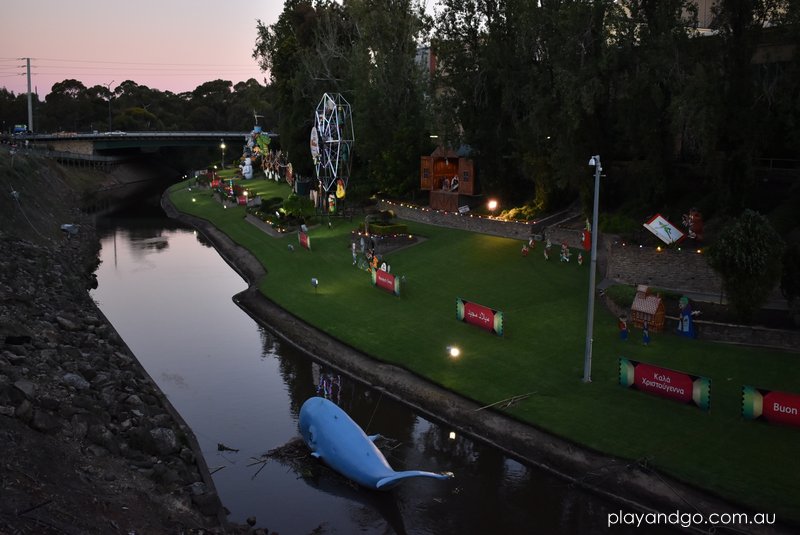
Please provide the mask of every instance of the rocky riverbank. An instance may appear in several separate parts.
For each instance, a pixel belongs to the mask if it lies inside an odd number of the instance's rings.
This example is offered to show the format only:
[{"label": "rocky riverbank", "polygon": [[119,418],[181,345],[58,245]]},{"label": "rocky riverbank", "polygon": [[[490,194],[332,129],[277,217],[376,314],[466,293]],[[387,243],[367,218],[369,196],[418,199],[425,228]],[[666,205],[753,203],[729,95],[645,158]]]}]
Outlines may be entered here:
[{"label": "rocky riverbank", "polygon": [[83,225],[76,236],[39,245],[0,233],[0,469],[4,497],[0,502],[0,532],[27,533],[182,533],[191,530],[220,530],[221,506],[215,491],[203,481],[205,466],[193,436],[99,310],[87,293],[98,243],[89,226]]},{"label": "rocky riverbank", "polygon": [[[0,146],[0,172],[15,188],[14,193],[0,198],[0,533],[30,534],[98,534],[245,533],[250,527],[224,525],[225,514],[194,436],[89,296],[99,244],[90,220],[78,211],[84,187],[104,178],[95,171],[77,171],[31,155],[14,155]],[[77,234],[69,234],[59,229],[62,223],[76,223]]]}]

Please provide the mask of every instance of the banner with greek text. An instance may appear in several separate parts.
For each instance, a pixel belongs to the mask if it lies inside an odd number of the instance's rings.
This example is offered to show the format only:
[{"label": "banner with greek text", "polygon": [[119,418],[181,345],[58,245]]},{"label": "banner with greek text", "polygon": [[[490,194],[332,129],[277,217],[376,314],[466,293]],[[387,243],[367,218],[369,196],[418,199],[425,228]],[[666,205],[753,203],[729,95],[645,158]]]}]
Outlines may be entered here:
[{"label": "banner with greek text", "polygon": [[457,319],[466,323],[474,325],[493,333],[499,336],[503,336],[503,313],[499,311],[481,305],[457,298]]},{"label": "banner with greek text", "polygon": [[703,410],[709,410],[710,406],[711,386],[711,379],[635,361],[619,357],[619,382],[622,386],[630,387],[662,397],[685,403],[693,404]]},{"label": "banner with greek text", "polygon": [[303,247],[309,250],[311,249],[310,238],[308,234],[304,232],[300,231],[302,232],[298,232],[298,236],[299,244]]},{"label": "banner with greek text", "polygon": [[800,395],[791,393],[761,389],[752,386],[744,385],[742,389],[742,416],[746,419],[763,419],[771,423],[777,423],[791,425],[800,427]]},{"label": "banner with greek text", "polygon": [[394,294],[399,296],[400,292],[400,279],[389,273],[381,269],[372,269],[371,272],[372,281],[373,285],[386,290]]}]

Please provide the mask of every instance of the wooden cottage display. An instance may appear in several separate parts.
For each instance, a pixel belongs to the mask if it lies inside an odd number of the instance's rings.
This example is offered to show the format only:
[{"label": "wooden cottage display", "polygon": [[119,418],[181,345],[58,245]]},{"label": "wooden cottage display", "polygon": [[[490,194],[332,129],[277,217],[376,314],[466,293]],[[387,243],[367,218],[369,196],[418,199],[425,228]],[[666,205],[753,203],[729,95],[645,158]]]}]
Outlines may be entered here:
[{"label": "wooden cottage display", "polygon": [[472,196],[477,194],[477,187],[475,182],[473,161],[462,154],[438,146],[430,156],[422,156],[420,160],[420,189],[430,191],[430,207],[437,210],[456,211],[460,205],[459,200],[460,195]]},{"label": "wooden cottage display", "polygon": [[631,308],[631,320],[635,326],[641,329],[645,321],[648,321],[648,326],[651,331],[662,331],[665,323],[665,308],[662,300],[659,295],[651,293],[647,285],[639,285]]}]

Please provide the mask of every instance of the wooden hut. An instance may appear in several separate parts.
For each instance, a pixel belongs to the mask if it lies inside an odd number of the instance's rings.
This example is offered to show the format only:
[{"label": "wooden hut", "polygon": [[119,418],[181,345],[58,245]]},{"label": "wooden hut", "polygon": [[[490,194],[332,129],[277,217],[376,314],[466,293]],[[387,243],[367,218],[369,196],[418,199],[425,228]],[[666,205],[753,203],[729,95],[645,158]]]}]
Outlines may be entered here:
[{"label": "wooden hut", "polygon": [[665,323],[665,308],[662,300],[659,295],[651,293],[648,286],[644,285],[639,285],[631,307],[631,320],[636,327],[641,328],[646,320],[651,331],[662,331]]},{"label": "wooden hut", "polygon": [[456,151],[438,146],[430,156],[422,156],[420,160],[420,189],[430,191],[430,205],[433,209],[449,211],[456,211],[459,206],[459,195],[473,196],[477,194],[477,187],[474,175],[474,165],[472,160],[466,157],[466,151]]}]

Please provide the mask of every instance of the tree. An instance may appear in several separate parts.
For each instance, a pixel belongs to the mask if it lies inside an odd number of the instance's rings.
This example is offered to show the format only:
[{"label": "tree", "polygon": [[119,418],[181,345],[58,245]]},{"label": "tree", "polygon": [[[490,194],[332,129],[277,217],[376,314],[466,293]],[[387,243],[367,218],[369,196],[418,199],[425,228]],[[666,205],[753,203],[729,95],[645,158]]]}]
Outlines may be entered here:
[{"label": "tree", "polygon": [[754,314],[765,302],[781,276],[781,258],[784,247],[783,242],[766,217],[757,212],[747,209],[735,220],[723,230],[717,242],[709,250],[708,259],[709,265],[722,277],[724,289],[728,297],[729,302],[739,319],[745,322],[751,321]]},{"label": "tree", "polygon": [[794,320],[795,324],[800,325],[800,244],[795,243],[786,249],[783,259],[783,264],[781,280],[781,290],[789,304],[790,312]]}]

